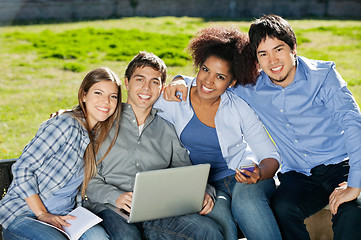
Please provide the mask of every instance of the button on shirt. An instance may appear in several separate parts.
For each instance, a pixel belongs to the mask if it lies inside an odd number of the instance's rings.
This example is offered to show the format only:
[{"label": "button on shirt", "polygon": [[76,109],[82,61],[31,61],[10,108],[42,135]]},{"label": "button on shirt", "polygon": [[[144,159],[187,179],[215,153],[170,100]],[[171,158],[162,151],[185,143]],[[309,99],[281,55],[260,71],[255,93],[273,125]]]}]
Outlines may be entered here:
[{"label": "button on shirt", "polygon": [[308,175],[313,167],[323,164],[336,164],[349,157],[350,170],[348,180],[349,186],[361,188],[361,120],[360,109],[351,93],[347,88],[346,83],[335,69],[335,63],[307,59],[303,57],[298,57],[295,77],[293,82],[284,88],[273,83],[263,71],[260,75],[255,86],[238,86],[232,89],[235,93],[246,101],[260,117],[275,141],[281,153],[281,158],[283,162],[281,173],[293,170]]}]

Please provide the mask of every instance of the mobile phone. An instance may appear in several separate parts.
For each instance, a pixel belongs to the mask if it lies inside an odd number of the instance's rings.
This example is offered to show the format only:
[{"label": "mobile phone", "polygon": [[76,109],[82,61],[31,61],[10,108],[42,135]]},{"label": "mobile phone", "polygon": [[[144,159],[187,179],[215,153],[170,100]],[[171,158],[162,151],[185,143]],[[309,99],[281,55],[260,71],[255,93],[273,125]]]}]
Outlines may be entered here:
[{"label": "mobile phone", "polygon": [[[241,166],[240,170],[241,169],[242,170],[246,170],[252,172],[254,171],[255,166],[253,165],[244,165],[246,166]],[[244,176],[249,177],[247,174],[241,172]]]}]

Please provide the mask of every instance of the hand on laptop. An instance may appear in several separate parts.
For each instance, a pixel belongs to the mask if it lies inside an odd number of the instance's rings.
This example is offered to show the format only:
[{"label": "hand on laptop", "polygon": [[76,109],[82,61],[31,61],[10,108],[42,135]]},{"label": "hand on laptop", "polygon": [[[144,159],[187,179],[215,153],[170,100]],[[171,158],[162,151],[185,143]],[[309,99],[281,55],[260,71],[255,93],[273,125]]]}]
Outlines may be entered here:
[{"label": "hand on laptop", "polygon": [[205,215],[211,212],[214,206],[214,203],[212,197],[207,193],[205,193],[205,194],[202,210],[198,213],[201,215]]},{"label": "hand on laptop", "polygon": [[118,198],[115,203],[117,208],[123,209],[128,212],[130,213],[131,209],[130,206],[132,205],[133,193],[134,192],[124,192],[126,193],[122,193]]}]

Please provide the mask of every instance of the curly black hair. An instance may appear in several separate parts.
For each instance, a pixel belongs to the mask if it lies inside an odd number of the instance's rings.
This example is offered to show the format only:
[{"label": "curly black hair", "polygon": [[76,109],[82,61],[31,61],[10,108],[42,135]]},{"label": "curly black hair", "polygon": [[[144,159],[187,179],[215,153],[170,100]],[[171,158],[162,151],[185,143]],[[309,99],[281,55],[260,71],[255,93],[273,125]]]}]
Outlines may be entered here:
[{"label": "curly black hair", "polygon": [[237,84],[245,85],[250,84],[254,85],[257,77],[259,73],[256,59],[252,53],[250,44],[249,43],[248,35],[232,27],[218,26],[212,26],[203,29],[193,38],[191,40],[187,48],[191,55],[194,61],[194,65],[197,69],[205,62],[208,57],[215,56],[230,63],[231,69],[231,73]]}]

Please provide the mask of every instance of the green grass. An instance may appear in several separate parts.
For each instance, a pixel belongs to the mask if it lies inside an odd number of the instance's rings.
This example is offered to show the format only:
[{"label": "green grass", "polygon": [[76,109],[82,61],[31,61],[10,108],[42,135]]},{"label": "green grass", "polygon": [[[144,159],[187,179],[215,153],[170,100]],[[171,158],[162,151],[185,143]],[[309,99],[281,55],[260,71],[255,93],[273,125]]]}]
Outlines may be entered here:
[{"label": "green grass", "polygon": [[[107,66],[112,69],[122,78],[128,61],[139,51],[144,50],[153,52],[162,58],[168,66],[168,80],[179,73],[193,75],[194,71],[189,55],[185,50],[190,38],[200,29],[213,24],[222,25],[231,25],[248,32],[250,21],[222,21],[210,22],[200,18],[177,17],[163,17],[153,18],[135,17],[116,20],[107,20],[52,24],[0,27],[0,64],[2,68],[0,79],[0,159],[18,157],[25,146],[35,134],[41,122],[45,121],[51,113],[59,109],[69,108],[75,105],[77,100],[77,90],[82,79],[89,70],[101,66]],[[298,54],[314,59],[331,60],[335,62],[338,70],[347,82],[356,99],[360,104],[361,98],[361,76],[358,66],[361,62],[361,21],[313,20],[306,19],[290,21],[298,37]],[[127,98],[123,90],[123,99]]]},{"label": "green grass", "polygon": [[[69,30],[59,33],[55,33],[50,30],[44,30],[40,33],[24,32],[16,32],[4,34],[4,40],[12,42],[20,40],[25,43],[17,45],[11,50],[15,53],[19,53],[32,51],[36,51],[39,57],[46,59],[48,58],[64,60],[64,69],[79,72],[85,70],[85,65],[92,63],[97,63],[105,61],[124,61],[128,62],[141,50],[145,50],[153,52],[163,59],[168,66],[185,66],[190,59],[189,55],[185,51],[178,51],[184,48],[192,36],[188,34],[179,34],[176,36],[166,34],[152,33],[146,33],[142,32],[137,29],[128,30],[120,29],[103,29],[86,27],[88,28]],[[69,64],[70,59],[78,63]]]}]

